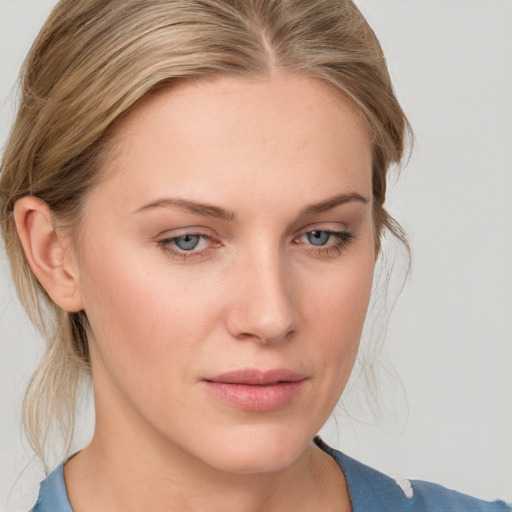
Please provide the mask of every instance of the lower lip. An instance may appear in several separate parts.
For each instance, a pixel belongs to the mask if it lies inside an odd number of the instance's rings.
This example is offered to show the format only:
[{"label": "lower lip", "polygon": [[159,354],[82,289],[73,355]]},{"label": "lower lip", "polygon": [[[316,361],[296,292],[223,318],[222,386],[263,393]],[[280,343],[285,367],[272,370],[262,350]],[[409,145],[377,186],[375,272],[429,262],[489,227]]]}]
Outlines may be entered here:
[{"label": "lower lip", "polygon": [[243,410],[254,412],[266,412],[275,411],[283,408],[290,404],[301,392],[305,383],[306,379],[296,381],[289,381],[266,385],[253,385],[229,383],[206,381],[202,381],[209,392],[236,407]]}]

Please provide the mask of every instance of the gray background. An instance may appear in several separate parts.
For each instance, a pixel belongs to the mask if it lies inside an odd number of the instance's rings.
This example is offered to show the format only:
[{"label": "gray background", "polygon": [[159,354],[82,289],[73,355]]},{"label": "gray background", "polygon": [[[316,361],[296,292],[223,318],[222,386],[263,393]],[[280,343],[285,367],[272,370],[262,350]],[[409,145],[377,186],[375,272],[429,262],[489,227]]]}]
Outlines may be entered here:
[{"label": "gray background", "polygon": [[[400,100],[416,132],[416,149],[409,164],[390,194],[389,207],[409,232],[414,251],[412,275],[398,301],[390,323],[382,361],[389,370],[381,375],[383,415],[377,422],[356,403],[365,395],[356,391],[346,413],[341,413],[323,429],[324,438],[353,456],[394,476],[422,478],[486,498],[502,497],[512,501],[512,150],[512,4],[511,0],[359,0],[359,4],[383,43]],[[0,258],[0,510],[27,510],[43,472],[22,442],[19,427],[20,402],[24,388],[41,351],[41,345],[17,303],[3,254]],[[21,62],[54,0],[0,0],[0,148],[6,139],[15,104],[15,79]],[[87,439],[93,417],[86,411],[77,441],[77,447]]]}]

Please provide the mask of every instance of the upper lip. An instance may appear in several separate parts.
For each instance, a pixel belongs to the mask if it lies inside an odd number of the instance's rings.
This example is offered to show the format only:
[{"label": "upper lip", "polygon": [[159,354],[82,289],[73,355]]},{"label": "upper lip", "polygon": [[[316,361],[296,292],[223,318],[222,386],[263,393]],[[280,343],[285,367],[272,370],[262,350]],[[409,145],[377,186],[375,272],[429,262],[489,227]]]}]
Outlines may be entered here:
[{"label": "upper lip", "polygon": [[297,382],[305,379],[307,375],[287,369],[282,368],[265,370],[253,368],[247,368],[227,372],[212,377],[204,378],[205,381],[230,384],[261,385],[265,385],[276,384],[282,382]]}]

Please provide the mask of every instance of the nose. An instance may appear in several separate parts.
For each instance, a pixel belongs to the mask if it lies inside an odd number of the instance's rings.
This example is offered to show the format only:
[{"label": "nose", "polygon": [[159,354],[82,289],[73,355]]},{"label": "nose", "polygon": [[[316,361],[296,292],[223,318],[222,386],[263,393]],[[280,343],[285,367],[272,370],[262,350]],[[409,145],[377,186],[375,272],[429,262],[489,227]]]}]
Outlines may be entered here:
[{"label": "nose", "polygon": [[276,343],[290,338],[297,328],[298,316],[291,272],[278,253],[270,254],[249,254],[244,263],[239,265],[232,273],[232,300],[227,320],[227,327],[232,336],[238,339],[254,339],[266,344]]}]

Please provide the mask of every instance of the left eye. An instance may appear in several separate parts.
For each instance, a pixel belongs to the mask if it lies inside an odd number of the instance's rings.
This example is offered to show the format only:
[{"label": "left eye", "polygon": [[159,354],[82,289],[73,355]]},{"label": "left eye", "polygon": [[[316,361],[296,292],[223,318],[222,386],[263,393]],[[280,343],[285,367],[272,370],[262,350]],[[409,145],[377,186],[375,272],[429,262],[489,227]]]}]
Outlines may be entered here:
[{"label": "left eye", "polygon": [[304,234],[307,240],[311,244],[317,246],[322,246],[328,243],[330,239],[333,235],[331,232],[318,230],[315,230]]}]

